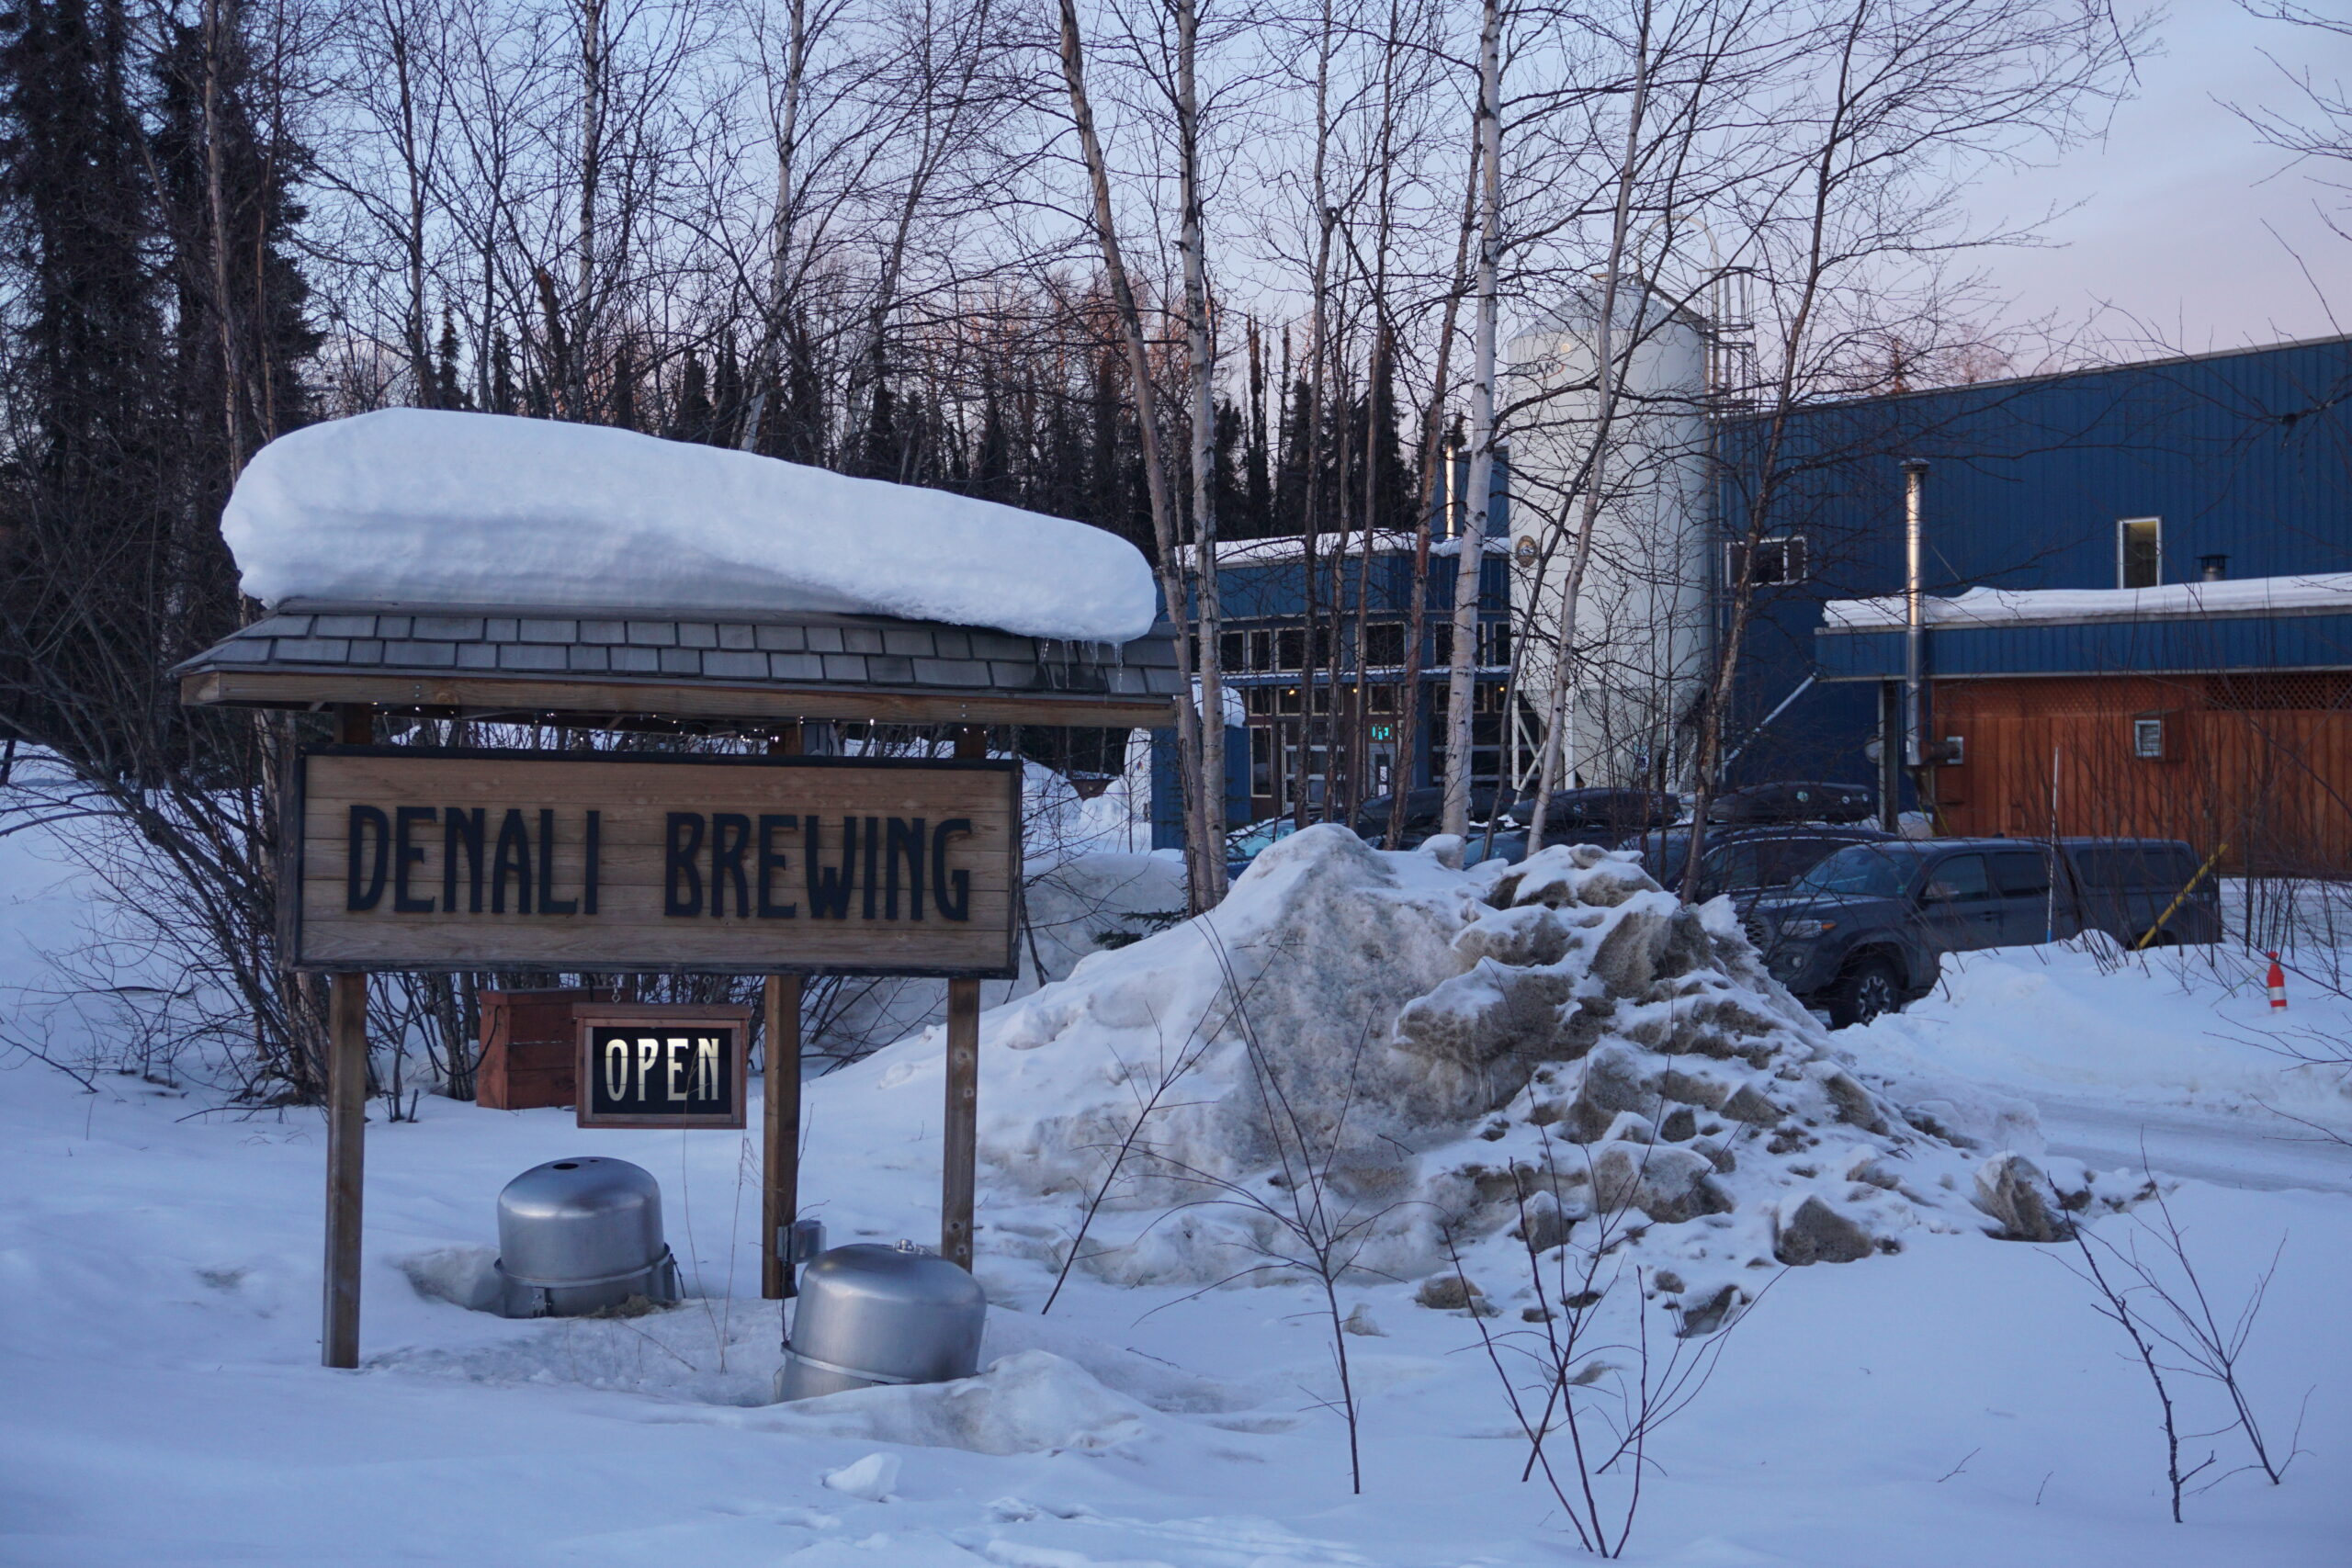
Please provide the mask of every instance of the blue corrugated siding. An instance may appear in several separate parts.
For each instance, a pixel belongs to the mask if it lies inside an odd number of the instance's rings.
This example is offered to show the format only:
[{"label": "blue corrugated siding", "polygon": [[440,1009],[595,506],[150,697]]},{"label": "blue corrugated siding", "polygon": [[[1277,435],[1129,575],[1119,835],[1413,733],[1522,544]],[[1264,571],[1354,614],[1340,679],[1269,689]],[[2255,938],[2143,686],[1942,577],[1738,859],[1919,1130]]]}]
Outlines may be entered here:
[{"label": "blue corrugated siding", "polygon": [[[1930,627],[1926,637],[1928,672],[1938,678],[2060,674],[2155,673],[2179,671],[2352,668],[2352,608],[2342,614],[2205,621],[2156,621],[1988,627]],[[1822,634],[1817,640],[1821,675],[1826,681],[1890,679],[1904,674],[1904,634],[1890,632]]]},{"label": "blue corrugated siding", "polygon": [[[1178,767],[1177,731],[1172,728],[1150,731],[1151,849],[1182,849],[1185,840],[1182,794]],[[1250,820],[1250,758],[1248,732],[1240,727],[1227,726],[1226,733],[1227,818],[1236,827]]]},{"label": "blue corrugated siding", "polygon": [[[1306,563],[1295,559],[1278,563],[1225,565],[1219,571],[1219,596],[1225,618],[1230,622],[1297,618],[1305,614]],[[1364,585],[1370,613],[1403,615],[1410,608],[1413,558],[1408,552],[1374,555]],[[1433,555],[1429,563],[1426,606],[1442,615],[1451,612],[1458,565],[1454,556]],[[1508,558],[1491,554],[1484,559],[1480,586],[1481,611],[1502,614],[1509,608]],[[1351,554],[1344,562],[1339,597],[1346,613],[1352,614],[1358,601],[1360,556]],[[1330,612],[1329,558],[1324,557],[1315,564],[1317,615]]]},{"label": "blue corrugated siding", "polygon": [[[1771,532],[1805,535],[1812,581],[1761,594],[1742,653],[1732,731],[1742,734],[1811,674],[1836,675],[1829,660],[1875,657],[1826,637],[1815,666],[1821,600],[1895,593],[1903,582],[1903,457],[1927,457],[1928,592],[1946,595],[1976,585],[2020,589],[2116,587],[2115,524],[2138,515],[2164,518],[2164,581],[2191,579],[2199,555],[2226,554],[2233,579],[2352,569],[2352,339],[2338,340],[2028,381],[1956,389],[1804,411],[1788,422],[1778,465],[1787,485],[1768,508]],[[1775,776],[1869,777],[1860,749],[1875,727],[1875,697],[1863,687],[1818,683],[1740,756],[1737,783]],[[1728,421],[1721,431],[1723,523],[1728,534],[1743,531],[1769,427],[1759,421]],[[2307,627],[2305,657],[2337,665],[2341,632]],[[2158,650],[2126,641],[2099,645],[2110,669]],[[2060,654],[2028,638],[2014,658],[2090,658],[2090,652]],[[2284,642],[2259,657],[2286,658]]]}]

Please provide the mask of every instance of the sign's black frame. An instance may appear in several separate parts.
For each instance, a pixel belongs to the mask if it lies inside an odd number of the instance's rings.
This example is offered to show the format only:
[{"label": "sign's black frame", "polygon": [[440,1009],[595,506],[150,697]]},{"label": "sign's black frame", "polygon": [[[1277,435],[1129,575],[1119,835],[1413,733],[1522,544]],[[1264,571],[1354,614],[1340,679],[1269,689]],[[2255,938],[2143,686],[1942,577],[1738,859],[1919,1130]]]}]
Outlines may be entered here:
[{"label": "sign's black frame", "polygon": [[[574,1110],[576,1125],[584,1128],[743,1130],[748,1125],[749,1083],[749,1044],[753,1027],[752,1008],[684,1004],[602,1004],[582,1009],[576,1017]],[[597,1028],[638,1028],[673,1032],[725,1029],[732,1032],[731,1070],[734,1091],[733,1111],[724,1114],[702,1112],[638,1115],[595,1111],[593,1037]]]},{"label": "sign's black frame", "polygon": [[[1022,762],[1012,759],[872,759],[833,756],[580,751],[513,749],[339,744],[318,744],[298,749],[279,820],[290,829],[291,850],[280,859],[277,908],[278,950],[286,970],[314,973],[465,973],[482,968],[481,961],[390,962],[377,958],[332,961],[308,960],[301,948],[308,766],[314,757],[373,757],[397,760],[565,762],[632,765],[854,771],[954,772],[1002,776],[1011,824],[1007,886],[1017,895],[1023,873]],[[755,963],[684,962],[642,954],[592,961],[568,957],[559,965],[563,972],[585,974],[830,975],[1014,980],[1019,972],[1018,921],[1009,906],[1002,963],[989,965],[916,965],[893,956],[866,966],[833,960],[796,962],[789,956],[789,940],[780,934],[778,956]]]}]

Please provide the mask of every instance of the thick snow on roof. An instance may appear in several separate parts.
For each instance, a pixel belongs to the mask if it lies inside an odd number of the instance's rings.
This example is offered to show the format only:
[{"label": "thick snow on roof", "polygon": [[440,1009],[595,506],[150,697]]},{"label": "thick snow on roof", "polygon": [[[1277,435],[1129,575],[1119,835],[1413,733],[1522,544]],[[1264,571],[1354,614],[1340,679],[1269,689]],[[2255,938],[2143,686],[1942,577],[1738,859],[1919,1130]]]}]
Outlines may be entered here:
[{"label": "thick snow on roof", "polygon": [[222,521],[247,592],[268,604],[291,599],[686,611],[819,611],[946,622],[1069,640],[1124,642],[1146,634],[1158,610],[1153,576],[1139,551],[1111,534],[1082,524],[938,491],[849,477],[775,459],[602,427],[493,415],[398,409],[310,426],[266,446],[241,476]]},{"label": "thick snow on roof", "polygon": [[[1976,587],[1952,598],[1926,597],[1922,612],[1928,625],[1987,626],[2137,619],[2176,619],[2207,615],[2332,610],[2352,613],[2352,573],[2324,573],[2214,581],[2197,581],[2142,589],[2015,591]],[[1825,603],[1826,624],[1830,630],[1873,630],[1905,625],[1905,601],[1900,594]]]}]

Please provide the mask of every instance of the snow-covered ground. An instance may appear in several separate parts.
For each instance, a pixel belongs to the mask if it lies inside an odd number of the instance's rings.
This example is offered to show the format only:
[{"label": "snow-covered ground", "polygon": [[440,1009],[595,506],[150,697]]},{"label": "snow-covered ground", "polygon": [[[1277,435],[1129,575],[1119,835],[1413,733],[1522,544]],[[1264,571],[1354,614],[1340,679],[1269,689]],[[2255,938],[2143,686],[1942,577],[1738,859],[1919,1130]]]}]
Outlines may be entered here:
[{"label": "snow-covered ground", "polygon": [[2274,1012],[2263,986],[2264,962],[2222,949],[2174,951],[2133,958],[2064,944],[1947,956],[1939,992],[1909,1009],[1839,1037],[1866,1066],[1951,1074],[2003,1089],[2037,1104],[2049,1149],[2108,1168],[2142,1165],[2142,1140],[2156,1168],[2228,1185],[2258,1188],[2302,1187],[2352,1195],[2352,1073],[2298,1064],[2286,1050],[2310,1050],[2312,1038],[2352,1041],[2352,1004],[2290,978],[2289,1009]]},{"label": "snow-covered ground", "polygon": [[[578,1131],[565,1111],[498,1112],[427,1099],[418,1122],[369,1127],[364,1367],[333,1373],[316,1366],[322,1134],[316,1113],[225,1111],[208,1091],[107,1076],[96,1094],[19,1055],[0,1073],[0,1561],[32,1564],[448,1562],[1054,1568],[1551,1565],[1580,1559],[1548,1492],[1520,1481],[1526,1452],[1470,1316],[1416,1304],[1413,1281],[1352,1280],[1340,1297],[1370,1332],[1347,1340],[1363,1403],[1363,1494],[1351,1495],[1319,1295],[1300,1284],[1114,1286],[1078,1269],[1048,1316],[1050,1238],[1073,1222],[1072,1200],[984,1172],[978,1269],[993,1301],[989,1375],[967,1385],[778,1407],[762,1403],[777,1357],[777,1309],[756,1300],[754,1151],[739,1134]],[[1944,994],[1838,1043],[1891,1079],[1954,1076],[2095,1119],[2175,1118],[2199,1129],[2202,1159],[2172,1197],[2208,1282],[2233,1302],[2285,1242],[2245,1361],[2257,1406],[2303,1448],[2281,1488],[2238,1473],[2166,1517],[2153,1397],[2054,1247],[1915,1228],[1896,1254],[1784,1270],[1727,1337],[1712,1382],[1657,1440],[1629,1560],[1679,1566],[2343,1564],[2352,1535],[2352,1339],[2342,1327],[2352,1195],[2243,1169],[2275,1131],[2265,1100],[2337,1125],[2352,1113],[2234,1036],[2266,1024],[2259,998],[2161,967],[2103,974],[2086,954],[1983,954],[1956,966]],[[454,1307],[428,1287],[480,1261],[499,1186],[531,1164],[584,1150],[637,1160],[658,1177],[692,1295],[680,1309],[632,1320],[513,1324]],[[933,1233],[940,1150],[933,1046],[920,1040],[811,1085],[804,1196],[840,1241]],[[74,917],[81,895],[70,876],[0,847],[0,968]],[[1023,1093],[1001,1040],[1009,1008],[983,1048],[983,1112]],[[2299,998],[2300,1022],[2335,1027],[2316,1001]],[[2062,1112],[2050,1142],[2084,1143]]]}]

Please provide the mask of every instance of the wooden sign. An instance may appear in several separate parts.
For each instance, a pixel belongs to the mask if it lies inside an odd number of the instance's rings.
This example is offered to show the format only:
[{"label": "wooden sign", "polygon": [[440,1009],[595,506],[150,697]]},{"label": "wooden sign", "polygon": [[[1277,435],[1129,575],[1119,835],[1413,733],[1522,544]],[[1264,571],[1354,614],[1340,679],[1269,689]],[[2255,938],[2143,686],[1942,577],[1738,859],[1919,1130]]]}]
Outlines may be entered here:
[{"label": "wooden sign", "polygon": [[808,973],[1010,977],[1017,973],[1012,915],[1020,880],[1020,777],[1016,762],[623,753],[568,754],[347,745],[304,750],[288,814],[300,826],[282,890],[283,949],[298,970],[454,970],[525,967],[576,972]]},{"label": "wooden sign", "polygon": [[576,1119],[580,1127],[676,1127],[741,1129],[746,1125],[746,1085],[751,1014],[750,1008],[601,1005],[580,1012]]}]

